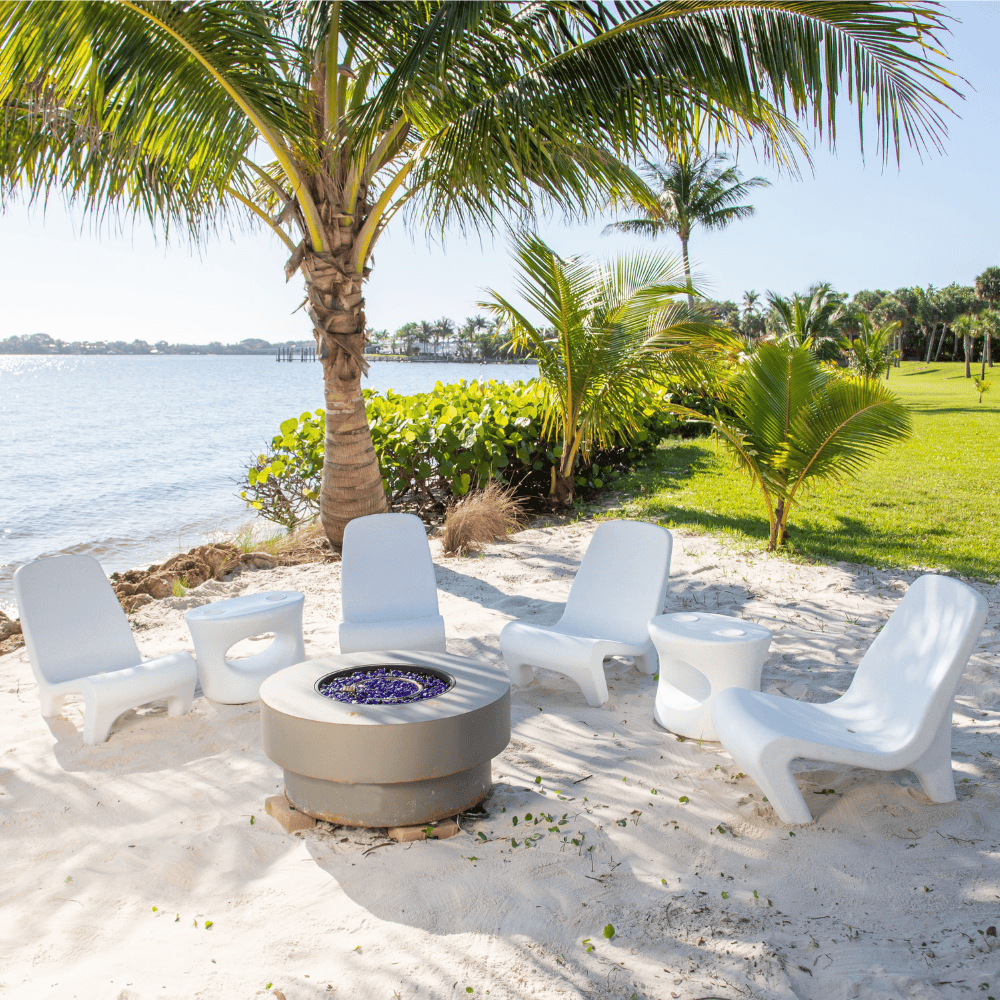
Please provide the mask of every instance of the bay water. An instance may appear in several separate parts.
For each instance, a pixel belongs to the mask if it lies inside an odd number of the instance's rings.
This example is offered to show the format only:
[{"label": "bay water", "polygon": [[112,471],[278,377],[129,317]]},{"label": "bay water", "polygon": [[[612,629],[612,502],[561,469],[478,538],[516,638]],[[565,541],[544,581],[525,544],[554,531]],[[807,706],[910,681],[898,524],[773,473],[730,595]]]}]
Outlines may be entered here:
[{"label": "bay water", "polygon": [[[321,366],[317,363],[277,363],[273,355],[234,356],[0,355],[0,610],[13,614],[12,576],[19,564],[60,551],[95,555],[107,573],[150,564],[235,529],[253,515],[238,495],[242,469],[268,444],[283,419],[323,406]],[[538,372],[534,365],[374,361],[363,386],[407,394],[431,390],[435,383],[492,379],[509,382],[533,378]]]}]

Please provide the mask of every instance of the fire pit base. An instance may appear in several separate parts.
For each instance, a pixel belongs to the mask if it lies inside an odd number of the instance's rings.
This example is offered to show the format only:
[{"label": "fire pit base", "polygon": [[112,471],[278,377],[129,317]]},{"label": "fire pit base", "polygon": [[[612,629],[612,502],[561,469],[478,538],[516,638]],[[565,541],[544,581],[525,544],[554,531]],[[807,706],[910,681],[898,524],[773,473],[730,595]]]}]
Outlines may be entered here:
[{"label": "fire pit base", "polygon": [[284,770],[286,794],[297,810],[315,818],[340,825],[364,827],[414,826],[450,817],[475,806],[487,796],[492,783],[490,762],[486,762],[462,772],[430,780],[386,784],[356,784],[321,780]]},{"label": "fire pit base", "polygon": [[[504,672],[485,663],[448,654],[418,651],[377,651],[327,657],[294,665],[271,676],[261,687],[262,746],[268,757],[283,769],[288,800],[303,814],[342,825],[372,827],[419,825],[452,816],[481,802],[491,787],[491,760],[505,749],[510,739],[510,684]],[[332,676],[360,668],[381,668],[425,671],[444,677],[448,689],[431,697],[397,704],[359,704],[323,696]]]}]

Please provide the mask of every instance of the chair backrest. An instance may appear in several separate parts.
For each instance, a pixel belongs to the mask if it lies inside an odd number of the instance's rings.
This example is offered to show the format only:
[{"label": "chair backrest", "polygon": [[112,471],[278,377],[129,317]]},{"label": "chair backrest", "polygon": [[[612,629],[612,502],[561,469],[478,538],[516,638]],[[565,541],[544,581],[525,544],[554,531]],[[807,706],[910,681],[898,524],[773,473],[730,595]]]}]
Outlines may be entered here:
[{"label": "chair backrest", "polygon": [[86,555],[57,555],[22,565],[14,574],[13,584],[29,658],[39,682],[55,683],[138,665],[142,660],[126,616],[98,560]]},{"label": "chair backrest", "polygon": [[928,573],[913,583],[862,659],[851,684],[841,701],[856,711],[859,707],[871,722],[896,735],[902,747],[917,737],[932,738],[945,713],[950,713],[955,690],[986,622],[987,600],[960,581]]},{"label": "chair backrest", "polygon": [[412,514],[387,513],[360,517],[349,522],[345,529],[342,550],[342,612],[344,621],[350,623],[369,623],[435,616],[439,613],[435,573],[425,529],[420,519]]},{"label": "chair backrest", "polygon": [[602,523],[596,529],[574,580],[560,624],[575,627],[598,637],[636,643],[649,642],[648,620],[662,612],[667,589],[672,543],[671,532],[650,523],[616,520]]}]

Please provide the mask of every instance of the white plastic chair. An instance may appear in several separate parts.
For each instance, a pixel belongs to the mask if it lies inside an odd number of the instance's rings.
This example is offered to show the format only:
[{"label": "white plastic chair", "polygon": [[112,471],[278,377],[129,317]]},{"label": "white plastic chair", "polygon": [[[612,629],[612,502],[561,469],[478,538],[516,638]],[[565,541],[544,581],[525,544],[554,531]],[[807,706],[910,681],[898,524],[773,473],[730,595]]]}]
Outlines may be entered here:
[{"label": "white plastic chair", "polygon": [[85,705],[83,741],[90,745],[107,741],[113,723],[125,710],[166,698],[170,717],[180,716],[191,709],[197,676],[196,660],[188,653],[180,652],[144,661],[134,641],[130,625],[98,561],[87,555],[59,555],[23,565],[14,574],[14,589],[30,662],[39,687],[42,717],[58,716],[65,695],[83,694]]},{"label": "white plastic chair", "polygon": [[657,671],[657,654],[647,629],[649,620],[663,611],[673,539],[669,531],[649,523],[618,520],[601,523],[596,529],[575,578],[562,617],[556,625],[545,626],[513,621],[505,625],[500,634],[501,651],[513,683],[524,687],[532,681],[534,667],[543,667],[562,674],[577,682],[590,706],[603,705],[609,698],[603,663],[606,656],[631,656],[639,670],[650,675]]},{"label": "white plastic chair", "polygon": [[387,513],[360,517],[349,522],[345,530],[342,551],[342,622],[338,628],[341,654],[379,650],[418,650],[446,653],[444,618],[439,614],[435,573],[425,529],[419,518],[410,514]]},{"label": "white plastic chair", "polygon": [[719,692],[712,703],[712,720],[721,742],[739,767],[756,781],[781,819],[788,824],[810,824],[813,818],[792,774],[791,761],[798,757],[887,771],[908,769],[916,774],[926,795],[936,803],[956,800],[951,763],[952,704],[956,688],[985,623],[988,603],[982,596],[957,580],[926,574],[914,582],[864,656],[846,693],[831,703],[813,704],[733,687]]}]

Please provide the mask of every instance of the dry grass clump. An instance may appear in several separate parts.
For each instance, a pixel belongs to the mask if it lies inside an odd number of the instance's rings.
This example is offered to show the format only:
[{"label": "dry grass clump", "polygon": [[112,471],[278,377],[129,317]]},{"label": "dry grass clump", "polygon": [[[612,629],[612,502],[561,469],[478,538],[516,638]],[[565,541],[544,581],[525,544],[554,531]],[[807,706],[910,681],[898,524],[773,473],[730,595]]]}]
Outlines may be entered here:
[{"label": "dry grass clump", "polygon": [[503,539],[510,533],[519,529],[526,520],[526,514],[521,504],[515,499],[513,490],[492,481],[482,490],[470,494],[450,508],[446,516],[443,537],[443,548],[446,555],[471,551],[485,544]]},{"label": "dry grass clump", "polygon": [[317,558],[321,558],[324,550],[331,549],[318,519],[302,524],[291,532],[281,529],[269,534],[262,534],[260,521],[249,520],[238,527],[231,540],[233,545],[242,553],[265,553],[275,556],[298,556],[316,552]]}]

